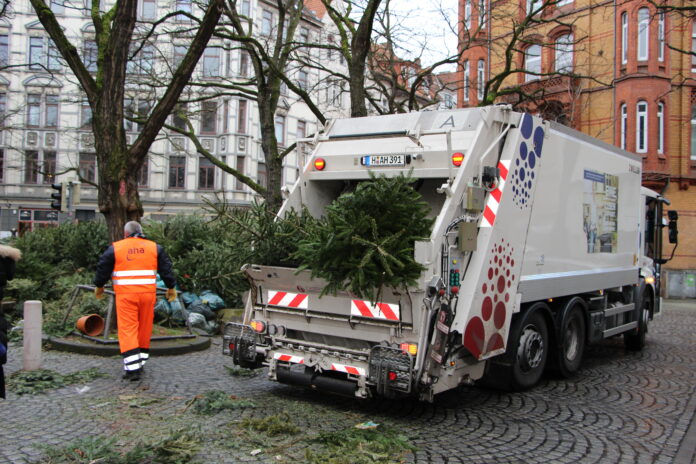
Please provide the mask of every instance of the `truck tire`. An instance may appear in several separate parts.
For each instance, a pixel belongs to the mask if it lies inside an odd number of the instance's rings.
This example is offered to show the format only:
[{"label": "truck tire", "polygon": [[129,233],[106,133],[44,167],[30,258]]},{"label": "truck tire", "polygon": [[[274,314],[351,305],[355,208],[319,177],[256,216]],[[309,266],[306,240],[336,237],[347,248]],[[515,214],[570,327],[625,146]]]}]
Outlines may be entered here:
[{"label": "truck tire", "polygon": [[639,351],[643,349],[646,343],[646,335],[648,331],[648,323],[652,306],[652,298],[649,290],[647,290],[643,282],[640,286],[640,296],[635,303],[638,304],[640,309],[637,314],[638,325],[637,329],[624,333],[624,344],[627,349],[633,351]]},{"label": "truck tire", "polygon": [[558,316],[557,338],[558,342],[558,347],[555,358],[556,362],[556,369],[560,375],[567,378],[570,377],[578,371],[581,365],[586,341],[586,332],[587,334],[585,311],[585,304],[581,298],[575,297],[568,301]]},{"label": "truck tire", "polygon": [[524,390],[532,387],[540,380],[545,368],[549,350],[549,339],[547,323],[541,309],[547,306],[543,304],[535,304],[518,319],[517,324],[513,322],[511,329],[512,336],[510,340],[514,355],[511,370],[511,386],[513,390]]},{"label": "truck tire", "polygon": [[522,313],[513,317],[506,352],[502,355],[489,361],[485,377],[478,383],[481,385],[507,391],[519,391],[533,387],[540,379],[544,371],[550,348],[548,326],[544,313],[548,311],[548,307],[543,303],[536,303]]}]

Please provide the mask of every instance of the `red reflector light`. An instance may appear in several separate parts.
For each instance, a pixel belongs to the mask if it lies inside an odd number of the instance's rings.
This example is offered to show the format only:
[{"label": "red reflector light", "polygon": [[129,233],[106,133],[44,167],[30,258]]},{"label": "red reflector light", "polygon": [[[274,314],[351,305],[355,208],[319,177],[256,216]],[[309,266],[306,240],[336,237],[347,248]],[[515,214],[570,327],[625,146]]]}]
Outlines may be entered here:
[{"label": "red reflector light", "polygon": [[464,155],[461,153],[457,152],[452,155],[452,162],[454,166],[459,167],[462,163],[464,159]]},{"label": "red reflector light", "polygon": [[320,170],[320,171],[324,169],[326,164],[324,159],[322,158],[317,158],[314,162],[314,166],[316,170]]},{"label": "red reflector light", "polygon": [[230,351],[234,351],[235,349],[235,344],[233,343],[231,343],[227,346],[229,346]]},{"label": "red reflector light", "polygon": [[252,329],[259,333],[261,333],[265,332],[266,328],[266,324],[264,322],[260,321],[252,321],[250,325],[251,325]]},{"label": "red reflector light", "polygon": [[391,381],[395,381],[397,379],[397,375],[396,372],[393,371],[389,371],[388,374],[388,379]]}]

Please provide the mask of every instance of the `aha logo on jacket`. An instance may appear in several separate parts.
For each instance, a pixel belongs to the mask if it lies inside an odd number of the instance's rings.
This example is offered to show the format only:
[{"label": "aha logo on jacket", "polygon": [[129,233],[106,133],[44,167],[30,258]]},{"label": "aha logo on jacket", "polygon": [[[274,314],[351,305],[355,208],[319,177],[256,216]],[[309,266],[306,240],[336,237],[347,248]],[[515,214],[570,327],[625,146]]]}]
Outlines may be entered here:
[{"label": "aha logo on jacket", "polygon": [[143,254],[145,253],[145,249],[141,247],[142,248],[132,248],[128,249],[127,255],[126,257],[127,261],[131,261],[135,259],[137,254]]}]

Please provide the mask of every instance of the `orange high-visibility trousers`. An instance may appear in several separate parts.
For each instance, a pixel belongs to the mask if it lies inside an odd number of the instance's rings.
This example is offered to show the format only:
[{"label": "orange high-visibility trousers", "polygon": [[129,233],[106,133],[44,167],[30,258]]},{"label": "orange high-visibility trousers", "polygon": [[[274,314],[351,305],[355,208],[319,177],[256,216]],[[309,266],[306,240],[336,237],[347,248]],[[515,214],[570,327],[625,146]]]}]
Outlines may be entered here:
[{"label": "orange high-visibility trousers", "polygon": [[123,354],[136,350],[143,350],[147,351],[149,349],[154,317],[154,307],[156,300],[156,293],[152,292],[145,293],[135,293],[115,294],[116,304],[117,320],[120,351]]}]

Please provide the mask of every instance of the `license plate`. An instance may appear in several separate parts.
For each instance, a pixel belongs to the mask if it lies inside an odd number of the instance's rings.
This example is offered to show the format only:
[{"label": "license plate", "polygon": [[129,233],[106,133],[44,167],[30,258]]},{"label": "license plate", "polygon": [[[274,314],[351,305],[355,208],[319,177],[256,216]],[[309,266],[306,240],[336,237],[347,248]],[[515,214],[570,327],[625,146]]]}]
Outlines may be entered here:
[{"label": "license plate", "polygon": [[361,157],[361,164],[365,166],[405,166],[405,155],[371,155]]}]

